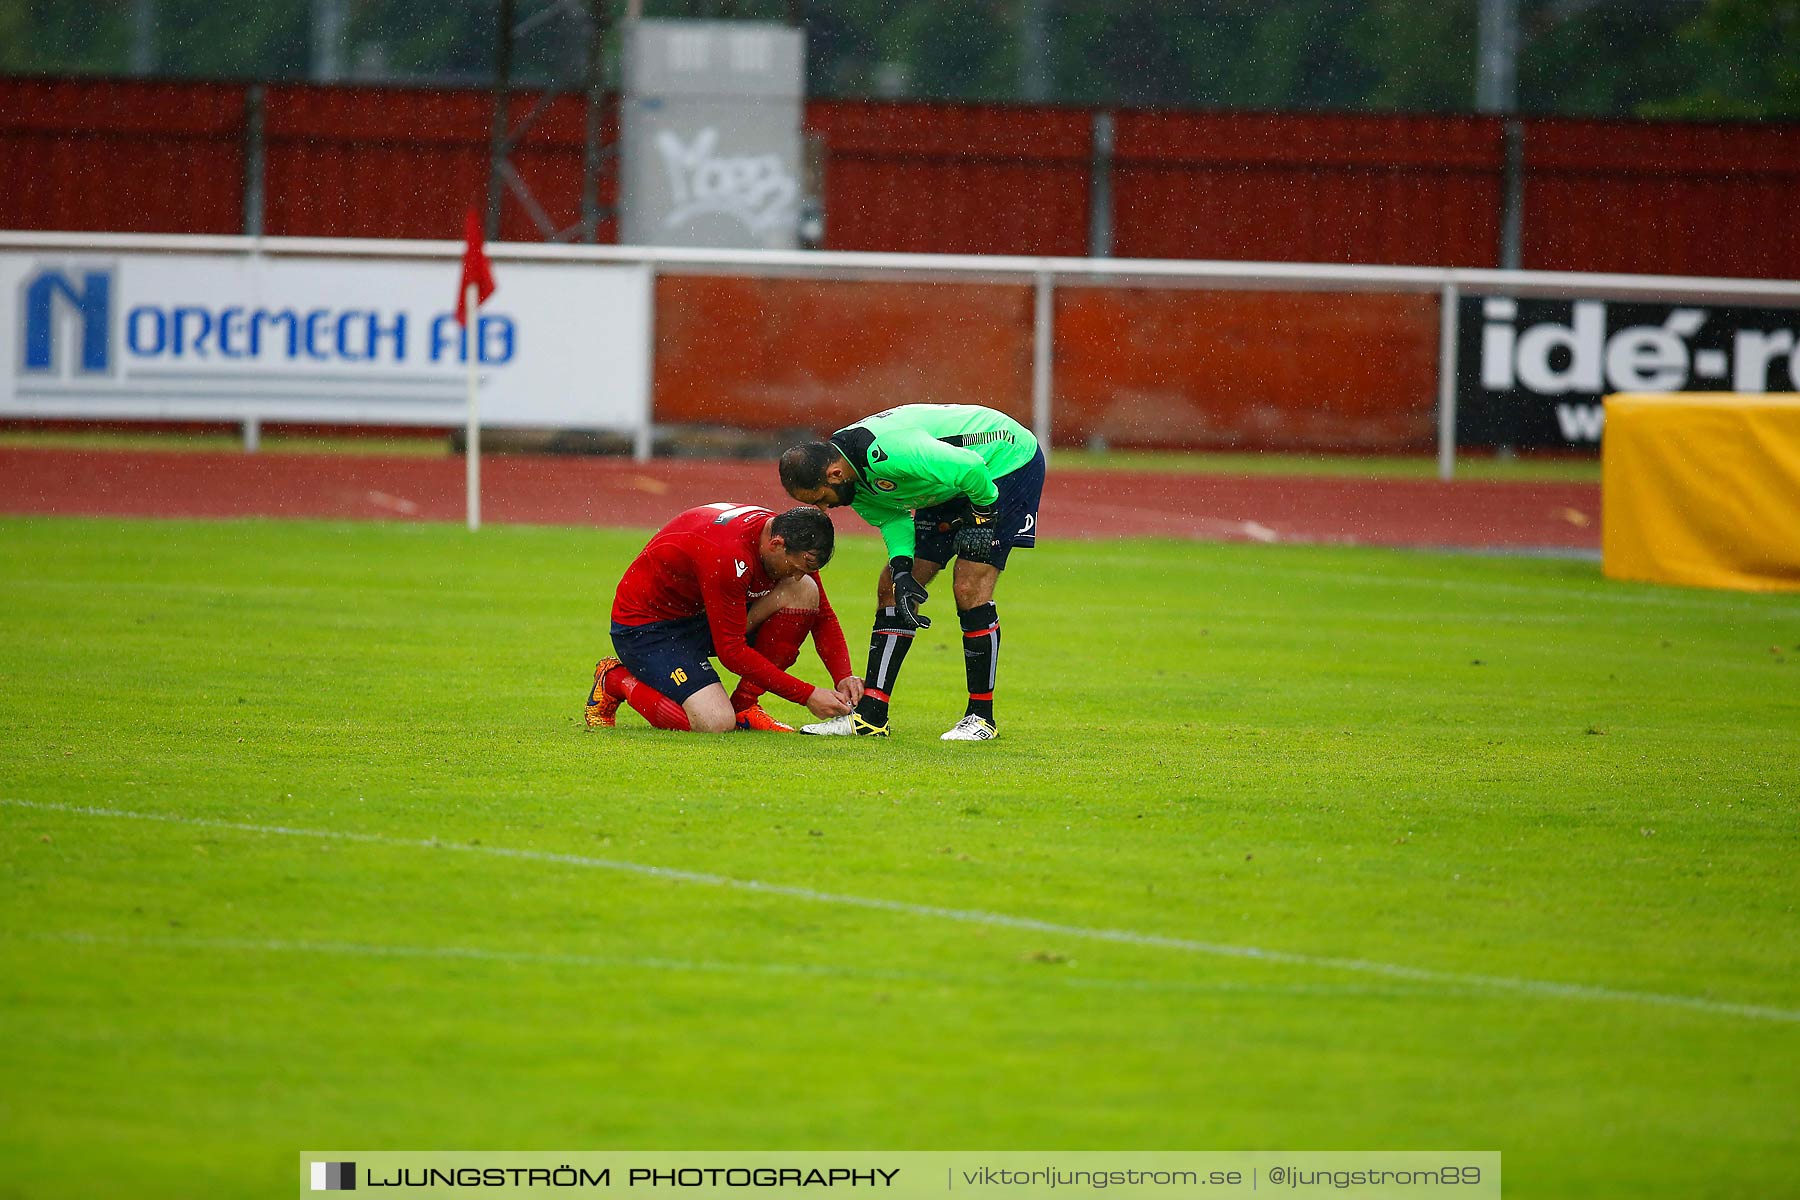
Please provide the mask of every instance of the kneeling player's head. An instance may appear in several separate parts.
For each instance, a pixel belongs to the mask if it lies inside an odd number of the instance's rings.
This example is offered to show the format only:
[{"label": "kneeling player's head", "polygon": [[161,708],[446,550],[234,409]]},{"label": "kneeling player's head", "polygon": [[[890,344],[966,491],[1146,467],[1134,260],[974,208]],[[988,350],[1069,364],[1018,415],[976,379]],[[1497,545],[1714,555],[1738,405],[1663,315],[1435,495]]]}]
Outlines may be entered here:
[{"label": "kneeling player's head", "polygon": [[835,548],[835,529],[829,516],[818,508],[809,506],[791,509],[778,515],[768,522],[763,550],[764,565],[772,579],[821,570],[829,562]]},{"label": "kneeling player's head", "polygon": [[784,488],[791,497],[803,503],[828,507],[847,505],[853,498],[856,486],[849,467],[835,446],[828,442],[809,442],[790,447],[779,459],[779,475]]}]

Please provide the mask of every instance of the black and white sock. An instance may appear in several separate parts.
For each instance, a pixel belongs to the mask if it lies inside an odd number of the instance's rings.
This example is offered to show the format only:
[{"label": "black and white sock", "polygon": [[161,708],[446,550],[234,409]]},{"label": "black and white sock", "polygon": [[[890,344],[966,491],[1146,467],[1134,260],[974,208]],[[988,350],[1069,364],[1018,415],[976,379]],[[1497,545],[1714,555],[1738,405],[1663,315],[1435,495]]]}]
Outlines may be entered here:
[{"label": "black and white sock", "polygon": [[995,604],[989,602],[967,610],[958,610],[963,634],[964,658],[969,697],[966,715],[977,715],[994,725],[993,693],[995,689],[1000,630]]},{"label": "black and white sock", "polygon": [[858,706],[858,713],[871,724],[881,726],[887,723],[890,697],[902,664],[914,638],[914,631],[901,622],[895,607],[878,608],[871,637],[869,660],[865,678],[865,694]]}]

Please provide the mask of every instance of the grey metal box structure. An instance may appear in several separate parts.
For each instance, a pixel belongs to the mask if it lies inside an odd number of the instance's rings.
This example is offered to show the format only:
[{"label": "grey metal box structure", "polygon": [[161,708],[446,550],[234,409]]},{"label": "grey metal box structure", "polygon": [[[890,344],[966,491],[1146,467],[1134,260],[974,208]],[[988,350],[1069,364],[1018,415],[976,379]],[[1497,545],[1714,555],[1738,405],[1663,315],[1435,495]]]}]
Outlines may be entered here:
[{"label": "grey metal box structure", "polygon": [[804,85],[804,34],[771,22],[641,20],[628,25],[625,39],[620,210],[620,241],[630,244],[723,248],[796,249],[802,174],[801,126]]}]

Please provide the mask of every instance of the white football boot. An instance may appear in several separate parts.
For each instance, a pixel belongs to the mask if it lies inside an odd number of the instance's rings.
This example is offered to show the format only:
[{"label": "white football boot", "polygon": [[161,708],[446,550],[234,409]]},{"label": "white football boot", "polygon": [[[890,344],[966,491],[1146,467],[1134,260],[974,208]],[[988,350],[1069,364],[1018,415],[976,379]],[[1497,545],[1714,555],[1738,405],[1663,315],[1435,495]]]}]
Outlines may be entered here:
[{"label": "white football boot", "polygon": [[941,740],[950,741],[970,741],[991,740],[998,737],[997,728],[985,719],[974,714],[964,716],[954,727],[941,736]]},{"label": "white football boot", "polygon": [[801,734],[832,736],[860,736],[889,737],[889,731],[886,724],[879,726],[871,724],[856,712],[825,721],[801,726]]}]

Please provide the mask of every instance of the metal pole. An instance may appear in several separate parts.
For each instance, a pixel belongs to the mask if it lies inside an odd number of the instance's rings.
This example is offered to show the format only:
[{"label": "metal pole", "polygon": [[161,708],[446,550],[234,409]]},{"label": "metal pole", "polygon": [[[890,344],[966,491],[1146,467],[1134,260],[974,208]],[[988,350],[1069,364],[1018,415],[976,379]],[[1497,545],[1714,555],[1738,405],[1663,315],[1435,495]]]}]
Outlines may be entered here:
[{"label": "metal pole", "polygon": [[472,281],[465,290],[465,310],[466,322],[463,330],[467,373],[466,447],[466,509],[468,530],[475,531],[480,528],[480,426],[478,392],[479,326],[479,289]]},{"label": "metal pole", "polygon": [[1518,119],[1510,119],[1505,123],[1501,221],[1498,265],[1501,269],[1518,270],[1522,268],[1522,238],[1524,163],[1524,127]]},{"label": "metal pole", "polygon": [[1054,335],[1054,277],[1050,271],[1039,271],[1035,280],[1032,409],[1033,431],[1047,457],[1050,453],[1053,416],[1052,400]]},{"label": "metal pole", "polygon": [[1517,107],[1516,88],[1516,63],[1519,40],[1517,0],[1480,0],[1478,54],[1477,107],[1480,111],[1502,113],[1514,111]]},{"label": "metal pole", "polygon": [[1459,290],[1452,277],[1443,284],[1440,296],[1439,386],[1438,399],[1438,473],[1440,480],[1449,481],[1454,478],[1456,452],[1457,327],[1459,300]]},{"label": "metal pole", "polygon": [[329,82],[343,76],[342,55],[345,22],[344,0],[312,0],[313,20],[312,76],[315,81]]},{"label": "metal pole", "polygon": [[264,231],[266,196],[265,178],[266,150],[265,130],[266,90],[263,84],[254,84],[247,89],[245,107],[243,202],[243,228],[245,236],[260,237]]},{"label": "metal pole", "polygon": [[132,0],[133,32],[130,63],[132,75],[147,76],[155,72],[156,64],[155,25],[156,7],[155,0]]},{"label": "metal pole", "polygon": [[1108,111],[1094,112],[1091,123],[1090,202],[1088,252],[1091,257],[1110,257],[1113,252],[1114,221],[1112,172],[1115,140],[1114,115]]},{"label": "metal pole", "polygon": [[485,220],[485,235],[488,240],[498,240],[502,198],[502,167],[507,157],[508,106],[514,23],[515,0],[500,0],[496,37],[495,70],[493,92],[493,111],[490,139],[490,156],[487,186]]},{"label": "metal pole", "polygon": [[1047,0],[1020,0],[1020,33],[1021,55],[1019,87],[1022,99],[1031,103],[1044,103],[1050,98],[1049,39],[1047,25]]},{"label": "metal pole", "polygon": [[599,184],[603,161],[602,144],[605,92],[605,41],[608,28],[609,0],[591,0],[592,28],[584,134],[583,176],[581,194],[581,241],[597,242],[600,221]]}]

